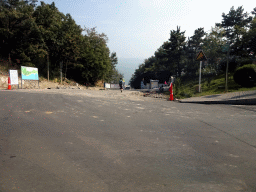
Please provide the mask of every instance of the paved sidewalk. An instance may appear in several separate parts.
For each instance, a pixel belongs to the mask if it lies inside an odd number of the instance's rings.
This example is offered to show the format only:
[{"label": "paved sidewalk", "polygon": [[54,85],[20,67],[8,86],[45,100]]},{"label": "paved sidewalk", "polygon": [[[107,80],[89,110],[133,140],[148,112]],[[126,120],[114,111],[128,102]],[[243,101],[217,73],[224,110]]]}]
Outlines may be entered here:
[{"label": "paved sidewalk", "polygon": [[235,92],[223,94],[219,94],[206,96],[198,97],[193,97],[179,100],[180,103],[189,103],[208,104],[225,104],[244,105],[256,105],[256,90],[252,91],[236,92]]}]

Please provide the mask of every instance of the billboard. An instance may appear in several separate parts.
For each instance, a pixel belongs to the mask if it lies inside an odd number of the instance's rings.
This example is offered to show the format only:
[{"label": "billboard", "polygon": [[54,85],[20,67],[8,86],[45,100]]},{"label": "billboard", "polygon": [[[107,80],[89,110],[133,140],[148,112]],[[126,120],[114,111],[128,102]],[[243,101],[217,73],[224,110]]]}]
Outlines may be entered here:
[{"label": "billboard", "polygon": [[29,67],[23,66],[21,66],[21,74],[22,80],[39,80],[38,72],[38,68]]}]

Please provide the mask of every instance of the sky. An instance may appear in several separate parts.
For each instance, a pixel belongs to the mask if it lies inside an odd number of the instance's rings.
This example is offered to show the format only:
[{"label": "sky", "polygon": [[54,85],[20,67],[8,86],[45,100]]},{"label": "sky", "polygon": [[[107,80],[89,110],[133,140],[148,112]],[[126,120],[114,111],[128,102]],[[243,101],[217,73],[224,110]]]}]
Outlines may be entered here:
[{"label": "sky", "polygon": [[[250,13],[256,5],[252,0],[214,0],[210,1],[194,0],[44,0],[44,2],[49,4],[54,1],[57,8],[65,14],[70,13],[76,23],[82,27],[91,28],[96,27],[96,32],[106,34],[108,38],[108,46],[111,52],[116,52],[119,62],[117,68],[123,73],[127,73],[127,68],[134,71],[143,60],[153,56],[155,51],[166,41],[169,39],[171,30],[176,30],[178,25],[182,31],[185,31],[185,37],[191,37],[196,29],[203,27],[206,32],[210,32],[211,28],[222,21],[222,13],[227,14],[233,5],[235,9],[239,6],[243,6],[245,12]],[[125,75],[125,82],[129,81],[131,75]]]}]

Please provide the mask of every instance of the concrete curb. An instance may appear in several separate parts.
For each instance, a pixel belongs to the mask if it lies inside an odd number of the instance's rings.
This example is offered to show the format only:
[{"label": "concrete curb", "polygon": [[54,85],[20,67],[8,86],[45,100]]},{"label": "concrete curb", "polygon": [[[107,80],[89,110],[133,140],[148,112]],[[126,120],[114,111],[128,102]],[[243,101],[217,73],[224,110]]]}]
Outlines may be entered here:
[{"label": "concrete curb", "polygon": [[227,100],[211,101],[185,101],[179,100],[180,103],[185,103],[200,104],[222,104],[237,105],[256,105],[256,98],[254,99],[248,99],[232,100]]}]

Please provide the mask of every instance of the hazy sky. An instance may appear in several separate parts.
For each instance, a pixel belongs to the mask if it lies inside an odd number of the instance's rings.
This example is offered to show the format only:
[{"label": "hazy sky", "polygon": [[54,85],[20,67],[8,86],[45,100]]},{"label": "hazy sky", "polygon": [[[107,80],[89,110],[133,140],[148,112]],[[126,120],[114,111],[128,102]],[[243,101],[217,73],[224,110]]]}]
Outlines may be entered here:
[{"label": "hazy sky", "polygon": [[[96,27],[97,31],[105,33],[109,37],[108,45],[111,52],[116,52],[118,57],[127,58],[147,58],[153,55],[156,50],[161,46],[164,41],[168,40],[170,34],[170,30],[175,30],[178,24],[180,26],[182,31],[186,31],[185,36],[193,36],[194,30],[200,27],[204,27],[205,31],[209,31],[216,22],[221,22],[222,18],[221,16],[223,12],[227,14],[232,6],[236,8],[243,5],[245,11],[251,12],[256,5],[252,0],[214,0],[210,1],[194,0],[55,0],[56,7],[65,14],[69,12],[79,26],[84,27]],[[54,2],[51,0],[45,0],[44,3],[49,3]]]},{"label": "hazy sky", "polygon": [[[186,37],[193,35],[195,29],[203,27],[207,33],[216,23],[221,22],[222,18],[221,16],[223,12],[227,14],[232,6],[236,8],[239,6],[243,6],[245,12],[250,13],[256,5],[252,0],[213,0],[209,1],[197,0],[55,0],[56,7],[65,14],[70,13],[78,25],[80,25],[82,28],[87,27],[97,27],[96,30],[100,33],[105,33],[108,37],[108,46],[111,52],[116,52],[118,58],[132,58],[145,59],[151,57],[154,53],[170,36],[170,30],[176,30],[177,25],[181,27],[181,31],[186,31],[185,34]],[[44,2],[50,4],[53,0],[45,0]],[[140,63],[133,63],[132,68]]]}]

